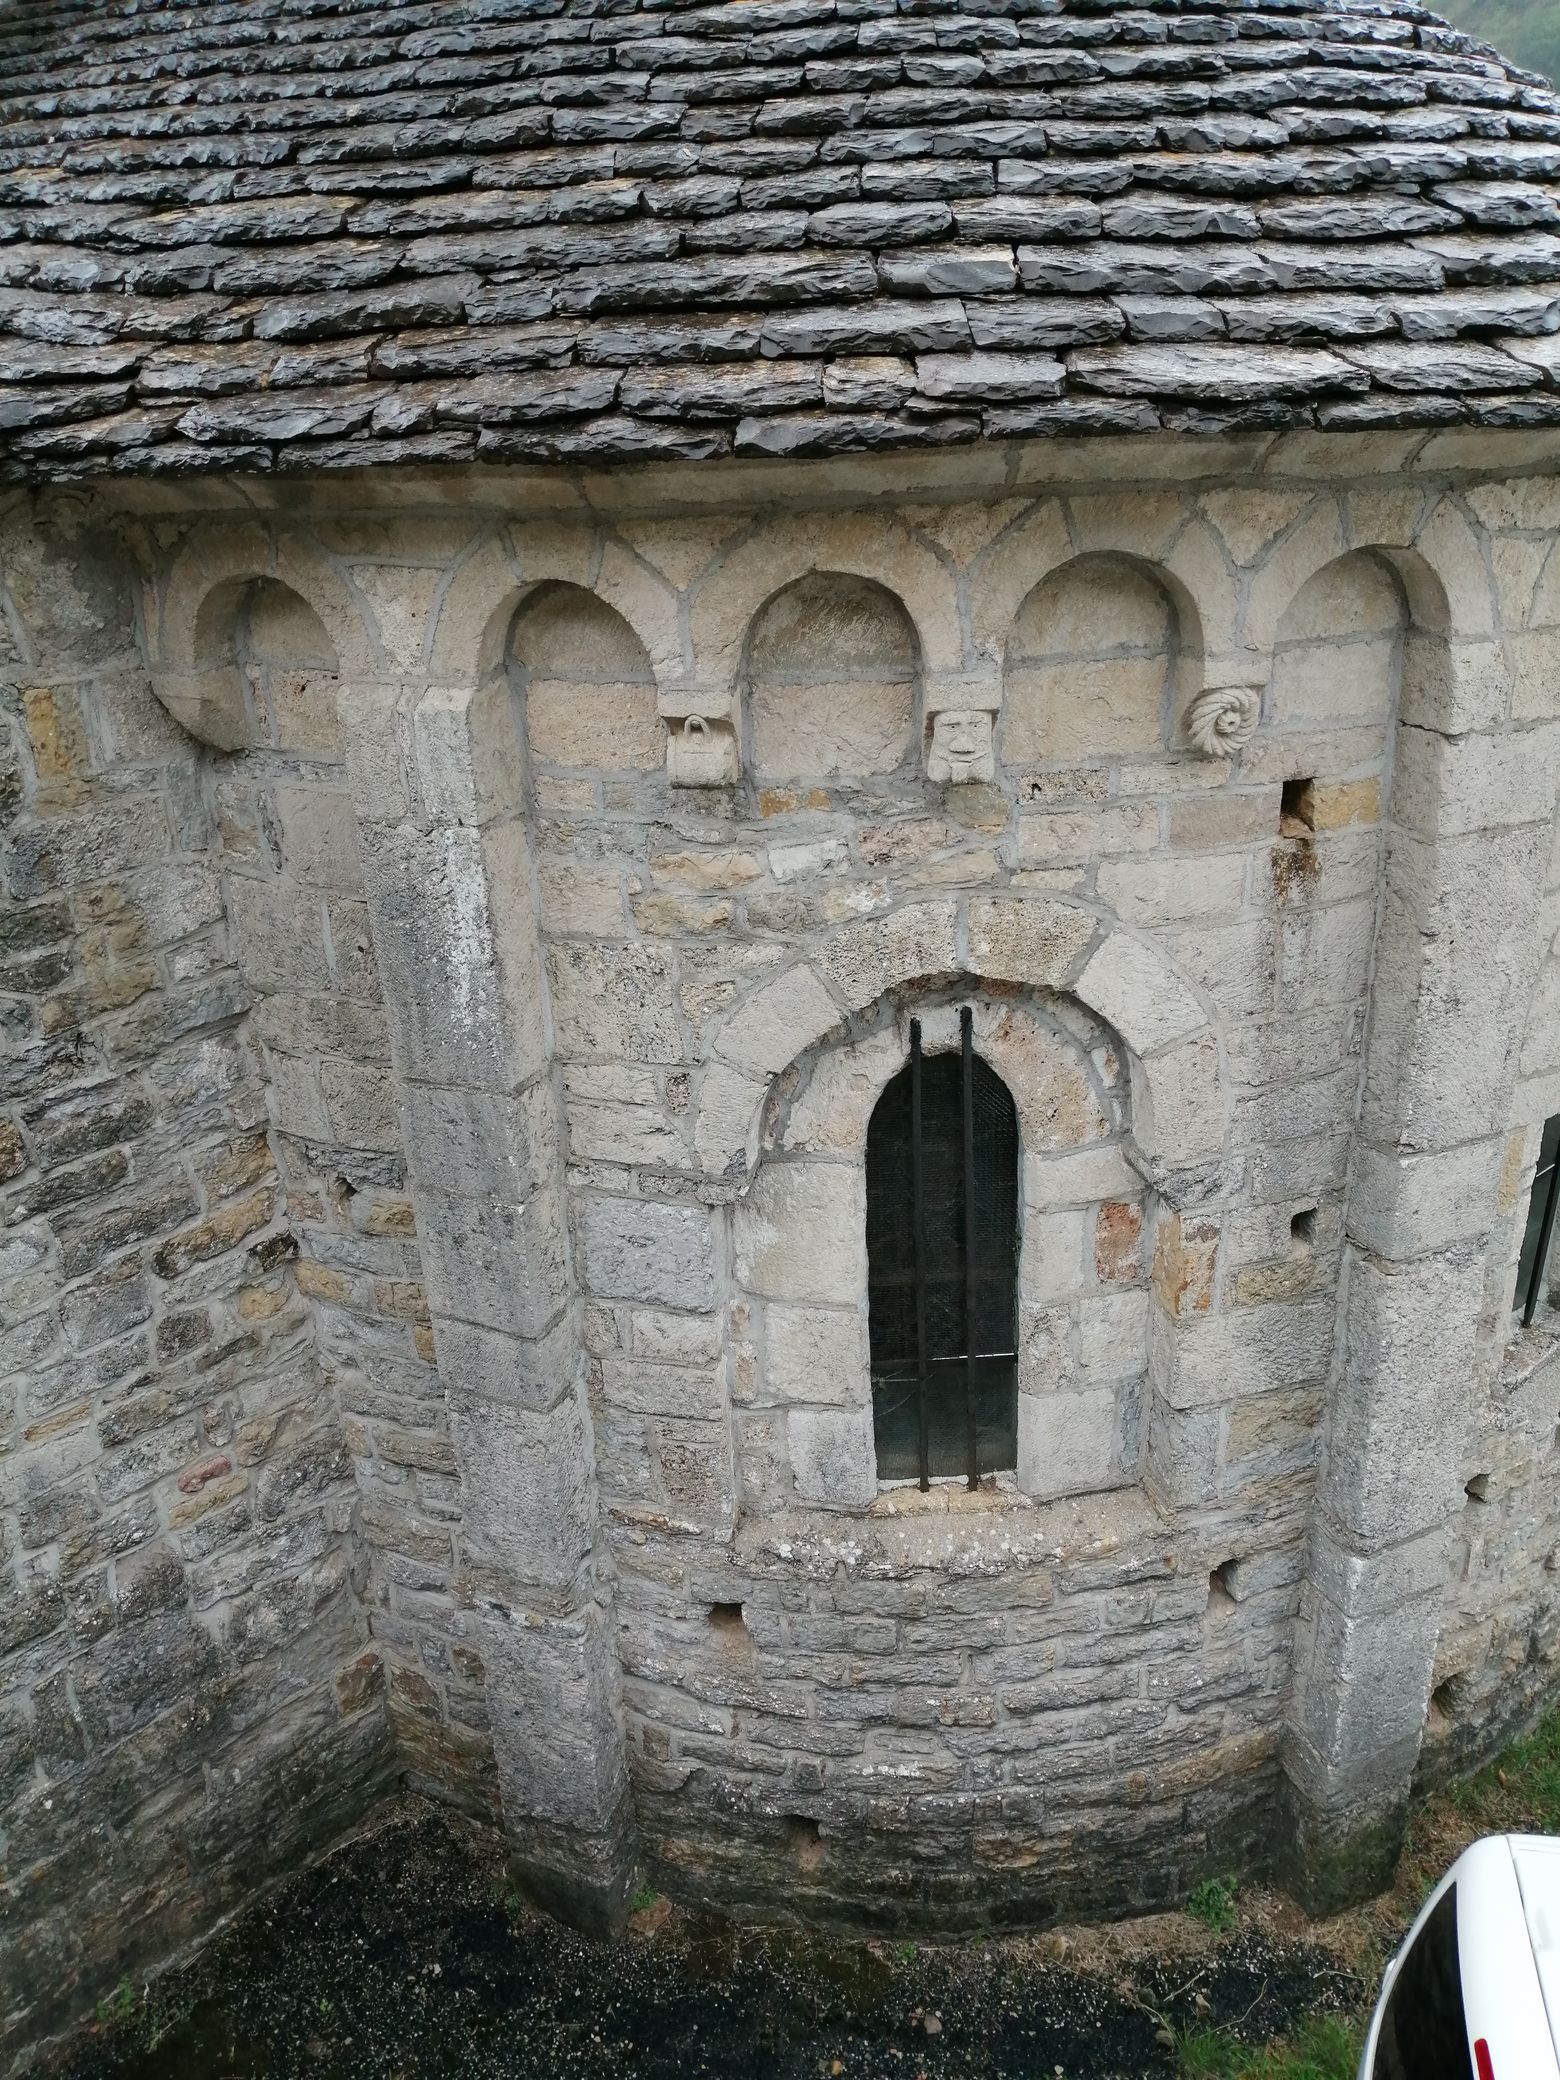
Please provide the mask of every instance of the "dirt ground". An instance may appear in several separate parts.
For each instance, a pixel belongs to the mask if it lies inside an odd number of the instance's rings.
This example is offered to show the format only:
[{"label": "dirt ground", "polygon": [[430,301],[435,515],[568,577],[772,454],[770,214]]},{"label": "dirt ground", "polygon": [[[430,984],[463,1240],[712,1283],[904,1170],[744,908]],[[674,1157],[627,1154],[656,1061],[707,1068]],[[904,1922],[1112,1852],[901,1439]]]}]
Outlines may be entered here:
[{"label": "dirt ground", "polygon": [[126,1985],[48,2072],[58,2080],[437,2080],[616,2080],[709,2075],[725,2080],[933,2080],[979,2074],[990,2080],[1134,2080],[1177,2071],[1174,2032],[1214,2027],[1257,2045],[1315,2014],[1357,2010],[1367,1986],[1352,1960],[1377,1947],[1368,1931],[1335,1924],[1325,1940],[1276,1894],[1242,1893],[1235,1931],[1217,1938],[1186,1914],[1045,1935],[933,1946],[837,1939],[703,1922],[659,1902],[640,1910],[625,1944],[593,1944],[508,1898],[494,1843],[424,1805],[411,1805],[241,1916],[192,1962],[141,1989]]}]

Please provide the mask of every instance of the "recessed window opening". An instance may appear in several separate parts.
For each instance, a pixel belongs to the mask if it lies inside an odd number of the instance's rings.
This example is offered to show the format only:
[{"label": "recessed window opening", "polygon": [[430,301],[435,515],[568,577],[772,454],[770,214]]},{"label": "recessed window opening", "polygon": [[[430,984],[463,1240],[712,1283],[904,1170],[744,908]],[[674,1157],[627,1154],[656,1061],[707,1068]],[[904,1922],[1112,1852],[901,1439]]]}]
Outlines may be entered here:
[{"label": "recessed window opening", "polygon": [[1233,1557],[1212,1569],[1209,1580],[1209,1610],[1216,1614],[1232,1611],[1237,1602],[1232,1585],[1237,1562]]},{"label": "recessed window opening", "polygon": [[885,1087],[872,1116],[867,1139],[867,1225],[871,1362],[877,1470],[880,1480],[917,1480],[924,1490],[933,1478],[963,1475],[972,1489],[984,1473],[1012,1469],[1017,1463],[1017,1291],[1020,1143],[1015,1105],[1004,1083],[973,1051],[971,1009],[962,1008],[960,1052],[923,1057],[921,1022],[910,1022],[910,1063]]},{"label": "recessed window opening", "polygon": [[744,1614],[744,1606],[739,1602],[722,1602],[711,1605],[707,1619],[712,1630],[728,1634],[744,1634],[747,1629]]},{"label": "recessed window opening", "polygon": [[1314,1245],[1317,1213],[1315,1206],[1298,1211],[1292,1218],[1290,1224],[1291,1239],[1296,1245],[1308,1249]]},{"label": "recessed window opening", "polygon": [[1522,1327],[1530,1326],[1547,1283],[1548,1260],[1560,1198],[1560,1113],[1547,1119],[1542,1134],[1538,1164],[1532,1188],[1519,1259],[1514,1308],[1520,1311]]},{"label": "recessed window opening", "polygon": [[1280,810],[1280,834],[1286,836],[1306,838],[1314,836],[1314,776],[1292,778],[1282,783]]}]

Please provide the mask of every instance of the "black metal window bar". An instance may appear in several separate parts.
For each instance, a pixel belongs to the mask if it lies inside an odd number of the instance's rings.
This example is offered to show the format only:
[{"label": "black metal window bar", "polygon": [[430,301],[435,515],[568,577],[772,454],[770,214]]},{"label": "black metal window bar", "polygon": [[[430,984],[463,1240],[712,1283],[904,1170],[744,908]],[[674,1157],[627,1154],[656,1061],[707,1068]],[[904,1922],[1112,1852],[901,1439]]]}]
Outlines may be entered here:
[{"label": "black metal window bar", "polygon": [[881,1479],[916,1479],[924,1490],[932,1478],[963,1474],[972,1489],[984,1474],[1016,1466],[1019,1134],[1013,1099],[999,1077],[974,1053],[971,1009],[960,1009],[960,1052],[923,1056],[921,1022],[910,1022],[910,1061],[881,1094],[869,1126],[867,1150],[867,1223],[871,1359],[878,1472]]},{"label": "black metal window bar", "polygon": [[1546,1284],[1547,1268],[1557,1211],[1560,1206],[1560,1113],[1546,1120],[1541,1141],[1539,1160],[1532,1189],[1520,1255],[1514,1307],[1520,1307],[1522,1326],[1530,1326]]}]

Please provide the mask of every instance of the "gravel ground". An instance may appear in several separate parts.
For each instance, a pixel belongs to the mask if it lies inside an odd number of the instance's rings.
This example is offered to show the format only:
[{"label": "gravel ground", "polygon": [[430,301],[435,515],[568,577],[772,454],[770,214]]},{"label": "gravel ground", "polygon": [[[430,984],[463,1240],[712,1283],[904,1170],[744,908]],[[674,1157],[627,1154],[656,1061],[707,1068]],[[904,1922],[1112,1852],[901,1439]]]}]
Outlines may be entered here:
[{"label": "gravel ground", "polygon": [[1249,2043],[1282,2033],[1317,2010],[1356,2005],[1363,1989],[1330,1952],[1248,1928],[1217,1943],[1182,1942],[1119,1962],[1109,1974],[1045,1960],[1042,1937],[916,1947],[708,1924],[659,1906],[636,1916],[636,1931],[621,1945],[593,1944],[507,1899],[494,1845],[426,1807],[412,1805],[238,1918],[190,1964],[157,1980],[143,2001],[127,1988],[48,2070],[57,2080],[436,2080],[607,2080],[719,2075],[721,2080],[933,2080],[979,2074],[986,2080],[1137,2080],[1174,2071],[1162,2024],[1233,2027]]}]

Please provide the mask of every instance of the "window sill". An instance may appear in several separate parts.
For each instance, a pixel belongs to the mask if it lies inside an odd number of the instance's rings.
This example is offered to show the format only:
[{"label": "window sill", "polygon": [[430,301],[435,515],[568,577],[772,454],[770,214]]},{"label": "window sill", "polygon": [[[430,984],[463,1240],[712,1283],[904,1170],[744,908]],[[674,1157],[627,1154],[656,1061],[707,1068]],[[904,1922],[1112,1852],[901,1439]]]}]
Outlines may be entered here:
[{"label": "window sill", "polygon": [[1512,1393],[1521,1387],[1560,1352],[1560,1312],[1550,1309],[1526,1328],[1519,1327],[1503,1353],[1499,1377],[1501,1388]]},{"label": "window sill", "polygon": [[871,1519],[884,1520],[931,1515],[960,1515],[1010,1509],[1029,1500],[1020,1489],[1014,1472],[983,1475],[979,1487],[971,1491],[962,1475],[935,1479],[925,1492],[913,1481],[883,1483],[866,1513]]}]

